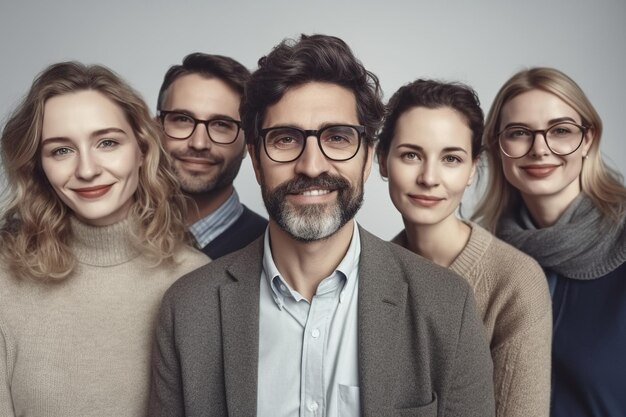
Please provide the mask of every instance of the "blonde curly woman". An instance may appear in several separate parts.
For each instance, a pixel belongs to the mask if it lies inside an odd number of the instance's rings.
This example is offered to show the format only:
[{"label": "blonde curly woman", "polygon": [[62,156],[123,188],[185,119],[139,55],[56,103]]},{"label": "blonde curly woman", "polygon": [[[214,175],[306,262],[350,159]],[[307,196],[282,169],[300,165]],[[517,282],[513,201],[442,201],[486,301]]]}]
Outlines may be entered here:
[{"label": "blonde curly woman", "polygon": [[184,205],[160,142],[160,132],[141,97],[108,68],[69,62],[51,65],[37,77],[27,95],[11,116],[2,132],[1,153],[8,183],[8,199],[3,207],[0,228],[0,416],[144,416],[146,412],[149,377],[149,359],[153,324],[162,294],[179,276],[208,262],[208,258],[185,245]]}]

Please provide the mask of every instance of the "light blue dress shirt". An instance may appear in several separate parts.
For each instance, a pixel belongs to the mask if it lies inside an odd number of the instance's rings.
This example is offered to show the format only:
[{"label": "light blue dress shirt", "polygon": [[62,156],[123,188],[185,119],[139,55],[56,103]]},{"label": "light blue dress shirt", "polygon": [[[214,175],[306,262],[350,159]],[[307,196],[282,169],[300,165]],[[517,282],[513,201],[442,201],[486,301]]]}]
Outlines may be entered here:
[{"label": "light blue dress shirt", "polygon": [[237,192],[233,191],[231,195],[217,210],[205,217],[200,219],[191,225],[189,229],[196,241],[198,248],[202,249],[236,222],[243,212],[244,208],[239,199]]},{"label": "light blue dress shirt", "polygon": [[358,267],[361,249],[358,227],[354,220],[354,231],[347,253],[334,272],[320,283],[310,303],[288,285],[274,263],[269,242],[269,230],[265,232],[263,267],[260,290],[259,349],[258,376],[257,417],[360,417],[358,365],[358,330],[357,315],[358,293]]}]

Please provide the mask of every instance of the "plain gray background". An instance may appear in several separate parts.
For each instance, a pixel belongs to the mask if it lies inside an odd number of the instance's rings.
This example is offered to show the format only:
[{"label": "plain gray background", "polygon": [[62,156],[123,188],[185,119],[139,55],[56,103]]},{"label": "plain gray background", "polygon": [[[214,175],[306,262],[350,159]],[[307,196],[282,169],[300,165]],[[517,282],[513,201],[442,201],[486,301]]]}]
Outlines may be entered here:
[{"label": "plain gray background", "polygon": [[[553,66],[564,71],[580,84],[602,117],[605,125],[601,148],[608,162],[624,174],[626,161],[626,116],[624,99],[626,95],[626,0],[486,1],[327,1],[231,1],[183,0],[33,1],[0,0],[0,122],[3,127],[8,116],[29,88],[35,75],[52,62],[76,60],[107,65],[125,78],[142,94],[153,110],[164,72],[190,52],[198,51],[232,56],[253,70],[258,59],[284,38],[314,33],[332,34],[345,40],[368,69],[378,74],[387,99],[400,85],[421,77],[462,81],[474,87],[480,96],[485,114],[500,85],[518,70],[531,66]],[[401,218],[388,198],[387,186],[375,165],[366,186],[364,205],[357,217],[361,224],[382,238],[389,239],[402,228]],[[266,214],[248,157],[235,183],[244,203],[257,212]],[[468,215],[480,190],[471,188],[468,192],[463,212]]]}]

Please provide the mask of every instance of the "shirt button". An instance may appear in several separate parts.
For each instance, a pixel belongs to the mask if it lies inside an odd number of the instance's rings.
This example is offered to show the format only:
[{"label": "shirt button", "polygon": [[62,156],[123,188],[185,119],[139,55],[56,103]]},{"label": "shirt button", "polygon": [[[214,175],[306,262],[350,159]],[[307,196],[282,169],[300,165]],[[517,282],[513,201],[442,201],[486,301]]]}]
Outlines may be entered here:
[{"label": "shirt button", "polygon": [[[311,333],[312,337],[314,338],[318,338],[320,334],[320,333],[319,329],[313,329]],[[312,403],[315,404],[317,403]]]},{"label": "shirt button", "polygon": [[309,410],[314,412],[314,411],[318,410],[318,406],[319,407],[317,402],[311,402],[309,405]]},{"label": "shirt button", "polygon": [[281,284],[280,287],[282,291],[287,291],[287,287],[283,284]]}]

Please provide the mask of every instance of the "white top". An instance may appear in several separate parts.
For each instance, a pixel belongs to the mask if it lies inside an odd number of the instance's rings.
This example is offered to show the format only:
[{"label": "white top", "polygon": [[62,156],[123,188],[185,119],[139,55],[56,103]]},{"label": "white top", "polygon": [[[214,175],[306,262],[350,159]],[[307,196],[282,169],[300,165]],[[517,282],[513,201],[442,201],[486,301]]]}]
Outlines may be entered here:
[{"label": "white top", "polygon": [[360,417],[358,366],[358,327],[357,318],[358,296],[358,266],[361,249],[359,232],[355,221],[353,236],[346,255],[332,274],[320,283],[310,303],[297,292],[291,289],[278,270],[272,258],[268,230],[265,235],[263,269],[261,276],[260,296],[259,351],[257,417],[293,416],[308,417]]}]

